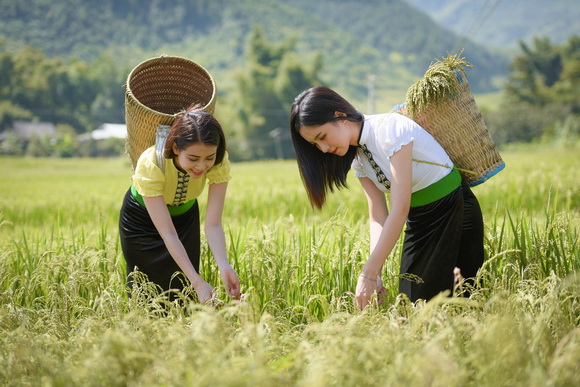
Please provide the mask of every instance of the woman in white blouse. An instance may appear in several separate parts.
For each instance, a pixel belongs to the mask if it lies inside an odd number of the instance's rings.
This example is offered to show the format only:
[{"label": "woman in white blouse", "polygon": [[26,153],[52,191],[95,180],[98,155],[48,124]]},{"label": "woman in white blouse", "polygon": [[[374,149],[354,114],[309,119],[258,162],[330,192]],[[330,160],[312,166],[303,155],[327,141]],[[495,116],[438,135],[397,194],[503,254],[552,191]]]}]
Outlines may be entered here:
[{"label": "woman in white blouse", "polygon": [[[367,116],[363,115],[341,96],[327,87],[320,86],[307,89],[297,96],[291,108],[290,128],[300,173],[310,200],[314,207],[321,208],[325,202],[327,193],[346,186],[347,172],[353,167],[366,195],[370,220],[370,255],[363,267],[356,288],[356,301],[360,309],[365,308],[374,293],[383,291],[380,277],[383,264],[395,245],[406,223],[404,242],[401,262],[399,290],[411,300],[429,299],[443,291],[453,289],[455,268],[459,268],[463,277],[474,278],[484,259],[482,214],[477,200],[444,150],[430,134],[409,118],[397,113],[389,113]],[[390,212],[385,197],[385,192],[390,192]]]}]

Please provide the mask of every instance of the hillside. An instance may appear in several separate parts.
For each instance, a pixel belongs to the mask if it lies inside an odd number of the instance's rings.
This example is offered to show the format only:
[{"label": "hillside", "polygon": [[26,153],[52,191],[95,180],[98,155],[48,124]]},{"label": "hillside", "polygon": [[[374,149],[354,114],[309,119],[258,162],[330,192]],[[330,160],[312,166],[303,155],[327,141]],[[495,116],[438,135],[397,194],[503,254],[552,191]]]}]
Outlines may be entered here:
[{"label": "hillside", "polygon": [[217,76],[220,90],[227,90],[232,71],[242,64],[247,35],[253,26],[260,25],[267,39],[274,42],[290,37],[296,40],[298,52],[306,58],[316,51],[323,52],[325,82],[359,99],[365,98],[369,74],[377,74],[377,94],[406,90],[434,59],[464,49],[464,54],[478,69],[470,80],[475,90],[494,90],[493,80],[505,75],[508,61],[505,56],[471,42],[462,42],[460,37],[437,24],[426,15],[403,0],[336,1],[284,0],[198,0],[194,2],[158,0],[143,2],[131,0],[30,0],[24,1],[0,0],[0,36],[5,36],[5,49],[16,50],[26,44],[36,46],[50,56],[73,57],[90,62],[103,55],[112,57],[123,66],[133,66],[145,59],[162,53],[189,57],[201,63]]},{"label": "hillside", "polygon": [[555,43],[564,43],[572,34],[580,35],[580,3],[576,0],[553,0],[548,2],[541,0],[511,0],[507,1],[495,0],[407,0],[412,4],[429,14],[435,21],[457,33],[481,44],[506,48],[515,48],[519,40],[530,41],[535,36],[547,36]]}]

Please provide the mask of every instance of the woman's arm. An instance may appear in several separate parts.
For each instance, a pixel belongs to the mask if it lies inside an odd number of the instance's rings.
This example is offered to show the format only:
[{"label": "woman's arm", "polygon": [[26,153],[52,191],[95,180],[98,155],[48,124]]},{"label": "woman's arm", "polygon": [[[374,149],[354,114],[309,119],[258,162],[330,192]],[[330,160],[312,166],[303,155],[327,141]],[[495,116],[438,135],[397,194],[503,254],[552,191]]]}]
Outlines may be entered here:
[{"label": "woman's arm", "polygon": [[225,244],[225,238],[222,223],[222,217],[227,187],[227,183],[209,184],[208,193],[208,199],[206,211],[205,230],[209,246],[214,256],[227,292],[232,297],[236,299],[240,299],[240,285],[238,277],[236,273],[228,261]]},{"label": "woman's arm", "polygon": [[[369,251],[373,251],[378,242],[388,215],[388,208],[384,192],[377,188],[377,186],[368,178],[359,178],[367,199],[369,213],[370,227],[370,246]],[[382,298],[385,291],[381,277],[382,269],[382,265],[377,275],[375,288],[378,295],[378,302],[382,304]],[[372,286],[368,291],[372,294],[375,290],[371,290],[374,284],[368,284]]]},{"label": "woman's arm", "polygon": [[[391,206],[390,211],[384,222],[378,238],[374,237],[371,230],[371,253],[362,270],[362,274],[366,277],[376,279],[382,266],[398,240],[409,212],[412,182],[412,143],[404,146],[390,158],[392,178],[391,183]],[[376,287],[375,283],[361,276],[357,285],[357,304],[361,310],[367,305]],[[369,205],[369,213],[376,207],[374,218],[381,219],[381,205],[377,194],[365,189],[366,196],[373,201]],[[379,232],[376,225],[374,231],[375,235]]]},{"label": "woman's arm", "polygon": [[183,271],[196,291],[200,302],[205,303],[211,299],[213,295],[213,289],[207,282],[202,279],[193,266],[181,241],[180,241],[163,198],[161,195],[156,197],[143,197],[148,212],[155,226],[163,240],[169,252],[182,271]]},{"label": "woman's arm", "polygon": [[370,251],[373,251],[378,242],[380,236],[383,229],[383,227],[388,215],[388,210],[385,195],[382,191],[378,189],[371,179],[364,177],[359,179],[368,202],[369,217],[370,223]]}]

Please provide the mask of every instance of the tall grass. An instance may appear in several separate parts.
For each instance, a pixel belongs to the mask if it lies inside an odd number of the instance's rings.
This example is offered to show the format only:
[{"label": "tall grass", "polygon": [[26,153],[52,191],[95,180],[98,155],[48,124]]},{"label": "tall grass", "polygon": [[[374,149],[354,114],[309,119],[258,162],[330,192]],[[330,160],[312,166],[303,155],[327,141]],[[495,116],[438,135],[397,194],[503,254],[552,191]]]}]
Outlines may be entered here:
[{"label": "tall grass", "polygon": [[[244,302],[228,301],[221,290],[222,309],[192,304],[168,307],[145,286],[131,300],[126,296],[124,266],[117,231],[118,210],[129,183],[130,167],[127,160],[0,159],[0,365],[0,383],[8,385],[391,385],[547,385],[579,385],[580,343],[579,212],[578,163],[576,152],[547,150],[530,154],[523,152],[505,153],[506,170],[474,190],[482,205],[486,227],[486,263],[480,273],[483,285],[469,299],[442,297],[412,306],[396,293],[400,243],[386,263],[384,277],[388,293],[384,304],[361,313],[355,312],[352,293],[368,250],[368,225],[365,198],[354,177],[349,176],[350,189],[332,195],[325,210],[315,212],[308,204],[294,161],[282,161],[234,164],[224,219],[229,256],[243,283]],[[213,259],[205,243],[202,247],[202,275],[215,286],[220,282]],[[202,214],[206,200],[200,199]]]}]

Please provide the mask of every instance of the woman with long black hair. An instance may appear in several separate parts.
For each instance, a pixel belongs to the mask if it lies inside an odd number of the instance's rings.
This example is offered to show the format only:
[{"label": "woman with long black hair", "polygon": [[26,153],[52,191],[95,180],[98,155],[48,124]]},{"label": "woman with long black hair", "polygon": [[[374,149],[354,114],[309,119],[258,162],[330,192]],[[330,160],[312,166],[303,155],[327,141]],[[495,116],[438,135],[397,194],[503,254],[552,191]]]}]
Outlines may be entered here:
[{"label": "woman with long black hair", "polygon": [[[365,116],[339,94],[326,87],[320,86],[306,89],[294,100],[290,115],[290,128],[300,173],[313,207],[322,208],[328,193],[346,186],[347,175],[352,165],[367,197],[370,221],[370,255],[363,267],[356,288],[357,305],[361,309],[366,307],[373,294],[382,291],[381,269],[406,224],[400,272],[399,290],[412,301],[420,299],[428,300],[439,293],[453,288],[455,268],[459,268],[463,277],[473,279],[484,261],[483,220],[478,201],[462,178],[445,151],[429,133],[412,120],[398,113],[388,113]],[[385,196],[390,191],[390,212]]]}]

